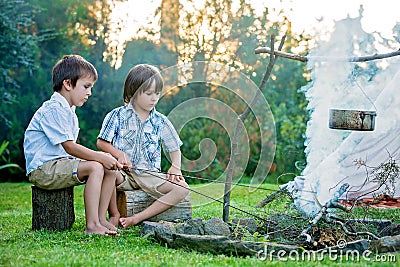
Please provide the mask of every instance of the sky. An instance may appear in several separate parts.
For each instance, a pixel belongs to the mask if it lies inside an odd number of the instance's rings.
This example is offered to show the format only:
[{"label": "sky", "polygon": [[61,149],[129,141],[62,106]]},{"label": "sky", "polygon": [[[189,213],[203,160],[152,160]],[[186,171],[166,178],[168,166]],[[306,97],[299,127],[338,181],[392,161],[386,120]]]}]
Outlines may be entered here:
[{"label": "sky", "polygon": [[[386,38],[392,38],[392,29],[396,22],[400,22],[400,16],[398,11],[400,7],[400,1],[394,0],[333,0],[329,1],[323,0],[292,0],[290,4],[289,1],[282,1],[288,4],[283,4],[288,10],[291,9],[288,16],[292,22],[293,30],[300,32],[303,30],[306,32],[316,26],[320,27],[322,31],[324,27],[332,27],[334,20],[339,20],[349,16],[353,18],[358,16],[360,5],[362,5],[364,9],[363,18],[361,21],[363,29],[368,33],[379,32]],[[256,3],[263,3],[263,4],[275,2],[279,5],[279,0],[265,1],[253,1]],[[316,23],[318,18],[319,19],[323,17],[325,21],[324,23]]]},{"label": "sky", "polygon": [[[312,33],[316,26],[317,30],[326,31],[333,27],[333,20],[339,20],[349,16],[353,18],[358,16],[360,5],[363,5],[364,11],[362,22],[363,29],[368,33],[375,32],[380,32],[385,38],[392,39],[392,29],[396,22],[400,22],[400,17],[399,13],[400,7],[400,1],[396,0],[293,0],[248,0],[256,9],[262,12],[264,6],[268,6],[271,11],[273,7],[284,7],[291,22],[294,31],[299,32]],[[140,25],[147,25],[149,17],[154,17],[154,11],[160,4],[161,0],[147,0],[145,4],[138,5],[138,0],[129,0],[118,5],[115,10],[115,17],[122,17],[126,19],[126,25],[129,25],[125,31],[126,36],[135,31]],[[205,0],[195,0],[193,6],[197,8],[202,6]],[[317,22],[320,18],[324,18],[324,22]],[[181,4],[188,1],[182,0]],[[234,0],[233,3],[238,2],[238,0]]]}]

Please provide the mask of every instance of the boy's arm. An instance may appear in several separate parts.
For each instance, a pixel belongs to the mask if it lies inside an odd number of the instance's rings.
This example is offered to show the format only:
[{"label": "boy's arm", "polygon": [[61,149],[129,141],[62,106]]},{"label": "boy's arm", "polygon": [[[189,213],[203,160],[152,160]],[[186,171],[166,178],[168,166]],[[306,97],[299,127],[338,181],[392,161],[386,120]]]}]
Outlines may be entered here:
[{"label": "boy's arm", "polygon": [[183,178],[181,170],[181,152],[180,150],[176,150],[169,153],[171,161],[171,166],[168,171],[166,175],[166,178],[173,181],[174,179],[177,183],[178,182],[184,179]]},{"label": "boy's arm", "polygon": [[122,151],[116,148],[109,142],[103,139],[99,138],[98,137],[96,144],[99,149],[110,154],[117,159],[117,161],[121,164],[125,166],[131,167],[131,161],[129,157]]},{"label": "boy's arm", "polygon": [[75,157],[86,160],[91,161],[96,161],[100,163],[107,169],[114,170],[121,169],[122,165],[118,163],[116,159],[109,155],[98,151],[95,151],[79,144],[78,144],[71,140],[62,143],[62,145],[65,151],[69,154]]}]

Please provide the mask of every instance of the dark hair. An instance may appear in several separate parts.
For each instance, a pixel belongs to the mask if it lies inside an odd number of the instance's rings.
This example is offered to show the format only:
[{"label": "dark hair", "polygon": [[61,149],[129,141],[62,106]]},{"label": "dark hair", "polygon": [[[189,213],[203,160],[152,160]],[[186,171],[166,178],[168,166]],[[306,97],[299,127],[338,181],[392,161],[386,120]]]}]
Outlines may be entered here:
[{"label": "dark hair", "polygon": [[164,84],[162,77],[159,71],[156,67],[146,64],[139,64],[130,69],[130,70],[126,77],[124,85],[124,103],[129,103],[130,99],[135,96],[139,93],[143,93],[149,88],[153,81],[155,81],[156,93],[158,93],[162,91]]},{"label": "dark hair", "polygon": [[81,56],[77,55],[66,55],[55,64],[52,70],[52,74],[53,90],[56,91],[60,91],[62,87],[64,80],[70,80],[72,87],[75,87],[78,79],[82,77],[87,76],[92,77],[96,82],[98,78],[97,72],[95,67]]}]

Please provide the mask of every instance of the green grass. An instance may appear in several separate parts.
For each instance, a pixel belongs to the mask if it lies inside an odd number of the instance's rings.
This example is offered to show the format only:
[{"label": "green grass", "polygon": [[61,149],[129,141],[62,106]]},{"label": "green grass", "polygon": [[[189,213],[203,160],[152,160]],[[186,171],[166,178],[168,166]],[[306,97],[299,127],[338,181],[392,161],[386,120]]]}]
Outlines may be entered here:
[{"label": "green grass", "polygon": [[[294,266],[385,266],[383,262],[370,262],[363,260],[361,262],[323,259],[323,261],[290,261],[286,262],[274,260],[261,261],[255,257],[241,257],[206,254],[199,253],[183,249],[170,249],[149,238],[140,237],[140,227],[136,227],[126,230],[121,230],[121,237],[106,237],[83,234],[85,224],[83,200],[83,186],[75,187],[75,206],[76,220],[71,230],[64,232],[31,231],[31,185],[27,183],[1,183],[0,188],[0,266],[164,266]],[[261,200],[269,192],[239,187],[234,187],[231,196],[231,205],[252,213],[256,212],[253,206]],[[193,205],[193,217],[207,219],[214,217],[222,218],[222,205],[192,192],[191,197]],[[218,199],[222,198],[223,185],[197,185],[192,187],[198,191]],[[273,206],[257,212],[258,215],[279,213],[287,208],[285,201],[277,201]],[[231,208],[230,218],[249,216]],[[399,263],[386,263],[386,266],[399,266]],[[264,185],[265,188],[277,189],[275,186]],[[395,254],[397,260],[400,261],[400,254]]]}]

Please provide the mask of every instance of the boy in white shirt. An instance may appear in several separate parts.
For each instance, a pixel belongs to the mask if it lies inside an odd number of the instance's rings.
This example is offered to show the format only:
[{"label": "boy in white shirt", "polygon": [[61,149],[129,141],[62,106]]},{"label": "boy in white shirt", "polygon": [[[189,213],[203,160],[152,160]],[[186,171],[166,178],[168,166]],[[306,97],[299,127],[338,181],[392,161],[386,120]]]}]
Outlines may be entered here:
[{"label": "boy in white shirt", "polygon": [[26,172],[31,183],[43,189],[49,190],[58,189],[79,185],[86,183],[84,194],[86,225],[85,234],[117,235],[117,228],[106,219],[106,213],[113,193],[115,189],[116,173],[122,166],[115,158],[102,152],[92,150],[76,143],[79,131],[78,119],[75,113],[75,107],[83,105],[91,95],[91,90],[98,77],[97,72],[93,65],[78,55],[69,55],[64,57],[53,66],[52,74],[53,88],[54,92],[50,99],[44,103],[35,113],[26,130],[24,140],[24,151],[26,162]]}]

